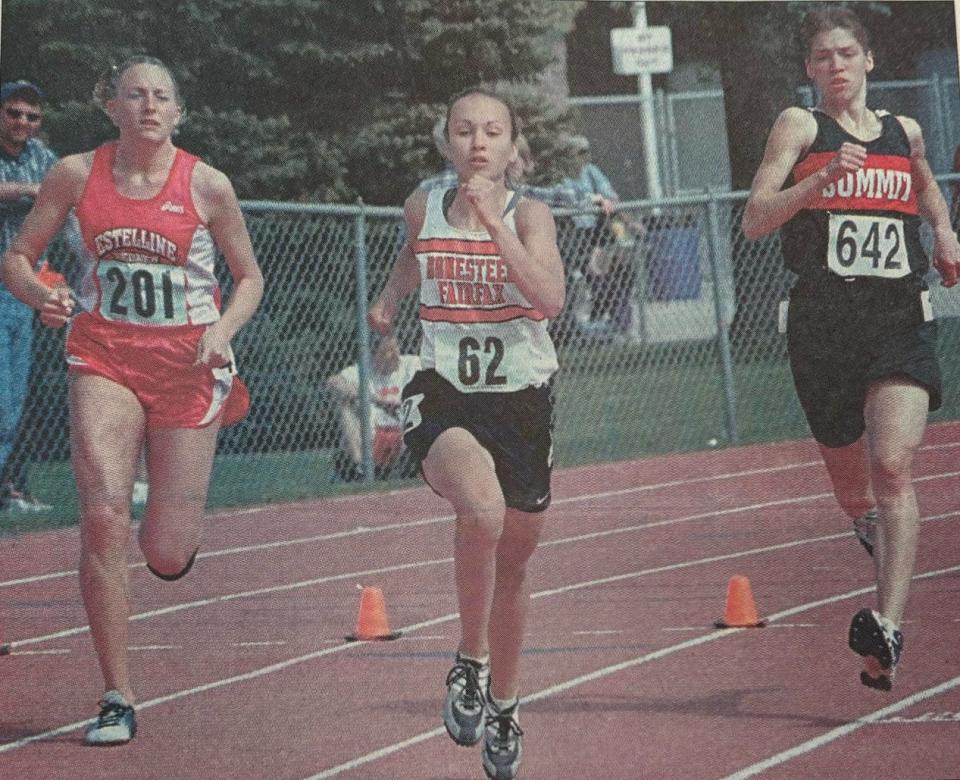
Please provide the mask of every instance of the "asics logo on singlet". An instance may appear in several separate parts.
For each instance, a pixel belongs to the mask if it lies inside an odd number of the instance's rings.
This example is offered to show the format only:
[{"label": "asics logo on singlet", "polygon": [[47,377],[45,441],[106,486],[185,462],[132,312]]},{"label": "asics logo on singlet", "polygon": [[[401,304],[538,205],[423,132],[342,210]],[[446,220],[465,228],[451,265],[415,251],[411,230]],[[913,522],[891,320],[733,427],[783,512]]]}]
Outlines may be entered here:
[{"label": "asics logo on singlet", "polygon": [[163,212],[168,212],[182,214],[184,213],[184,206],[181,204],[175,204],[168,200],[163,203],[160,209]]}]

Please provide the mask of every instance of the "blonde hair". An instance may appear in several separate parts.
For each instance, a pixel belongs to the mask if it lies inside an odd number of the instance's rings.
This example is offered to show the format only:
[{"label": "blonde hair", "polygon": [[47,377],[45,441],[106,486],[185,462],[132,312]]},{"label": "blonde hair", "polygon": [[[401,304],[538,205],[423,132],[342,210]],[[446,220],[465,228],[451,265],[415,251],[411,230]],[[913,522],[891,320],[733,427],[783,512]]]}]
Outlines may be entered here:
[{"label": "blonde hair", "polygon": [[93,100],[102,110],[106,111],[107,103],[117,97],[119,83],[124,73],[132,67],[138,65],[151,65],[161,68],[167,75],[173,85],[174,99],[179,108],[184,112],[185,108],[177,82],[169,68],[160,59],[146,55],[133,55],[125,60],[119,65],[112,65],[103,72],[96,83],[93,90]]},{"label": "blonde hair", "polygon": [[434,144],[437,151],[444,159],[448,159],[448,140],[445,134],[446,118],[441,116],[435,122],[431,133]]},{"label": "blonde hair", "polygon": [[514,143],[517,149],[517,156],[508,166],[506,172],[506,183],[509,188],[516,189],[524,183],[535,167],[535,162],[528,142],[525,136],[521,133],[516,138]]},{"label": "blonde hair", "polygon": [[449,131],[448,127],[451,110],[459,100],[474,95],[481,95],[497,101],[504,105],[508,112],[510,120],[510,132],[511,140],[516,140],[521,131],[520,122],[513,105],[508,99],[494,90],[479,86],[465,89],[451,97],[448,101],[444,123],[444,137],[449,139]]}]

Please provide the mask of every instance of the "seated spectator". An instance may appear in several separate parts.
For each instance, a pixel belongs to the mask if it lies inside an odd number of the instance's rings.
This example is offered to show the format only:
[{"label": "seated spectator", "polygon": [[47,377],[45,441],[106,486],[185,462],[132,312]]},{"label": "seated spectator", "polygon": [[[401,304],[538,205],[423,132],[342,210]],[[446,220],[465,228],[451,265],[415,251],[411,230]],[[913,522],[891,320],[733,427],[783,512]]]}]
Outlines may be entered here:
[{"label": "seated spectator", "polygon": [[[420,367],[419,356],[400,353],[398,341],[394,335],[377,338],[374,345],[369,382],[370,415],[373,438],[372,446],[375,474],[378,479],[386,479],[392,476],[411,477],[416,474],[416,464],[407,456],[402,439],[402,418],[399,412],[402,389]],[[361,437],[361,410],[359,404],[360,389],[358,364],[354,363],[328,379],[326,385],[338,401],[341,439],[340,449],[334,457],[334,466],[339,476],[346,481],[360,480],[363,475],[363,457]]]}]

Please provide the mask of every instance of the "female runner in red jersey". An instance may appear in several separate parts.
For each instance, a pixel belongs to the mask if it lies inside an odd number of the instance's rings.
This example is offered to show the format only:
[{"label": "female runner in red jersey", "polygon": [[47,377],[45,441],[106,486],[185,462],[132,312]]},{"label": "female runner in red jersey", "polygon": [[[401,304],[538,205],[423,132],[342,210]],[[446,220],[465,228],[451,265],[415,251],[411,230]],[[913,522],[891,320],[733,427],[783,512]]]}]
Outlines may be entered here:
[{"label": "female runner in red jersey", "polygon": [[[119,130],[119,138],[90,152],[65,157],[48,173],[32,210],[3,261],[3,280],[17,297],[37,309],[45,326],[59,327],[70,321],[67,343],[72,459],[79,493],[81,542],[80,585],[105,685],[99,717],[85,737],[90,745],[128,742],[136,732],[128,659],[129,590],[127,560],[131,494],[140,447],[145,441],[150,492],[138,540],[151,572],[166,580],[177,579],[189,570],[200,542],[202,517],[219,427],[245,413],[245,391],[233,375],[231,339],[256,311],[264,286],[235,193],[228,177],[174,146],[171,137],[184,112],[178,88],[168,68],[157,59],[140,56],[110,70],[99,82],[93,95]],[[50,289],[32,272],[34,262],[72,210],[76,210],[83,238],[82,279],[76,299],[66,289]],[[217,247],[223,253],[235,284],[230,303],[220,315],[220,296],[213,269]]]}]

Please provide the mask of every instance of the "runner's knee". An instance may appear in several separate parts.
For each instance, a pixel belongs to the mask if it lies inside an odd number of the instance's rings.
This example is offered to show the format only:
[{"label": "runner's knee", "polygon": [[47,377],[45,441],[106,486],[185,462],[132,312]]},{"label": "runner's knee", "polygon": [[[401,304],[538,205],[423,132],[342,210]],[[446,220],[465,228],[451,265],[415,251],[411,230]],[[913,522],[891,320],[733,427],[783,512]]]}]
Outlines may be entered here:
[{"label": "runner's knee", "polygon": [[457,520],[457,537],[463,539],[469,537],[472,543],[486,545],[495,545],[499,540],[503,530],[505,506],[502,497],[498,496],[494,498],[480,499],[472,501],[465,501],[459,505],[455,505]]},{"label": "runner's knee", "polygon": [[174,555],[158,556],[152,559],[148,557],[146,564],[149,571],[160,579],[167,581],[175,581],[186,575],[192,567],[199,548],[195,548],[185,560],[182,555],[178,556]]},{"label": "runner's knee", "polygon": [[102,500],[84,507],[81,513],[81,538],[84,550],[93,554],[100,555],[126,547],[129,537],[130,516],[127,501],[118,499],[113,501]]}]

